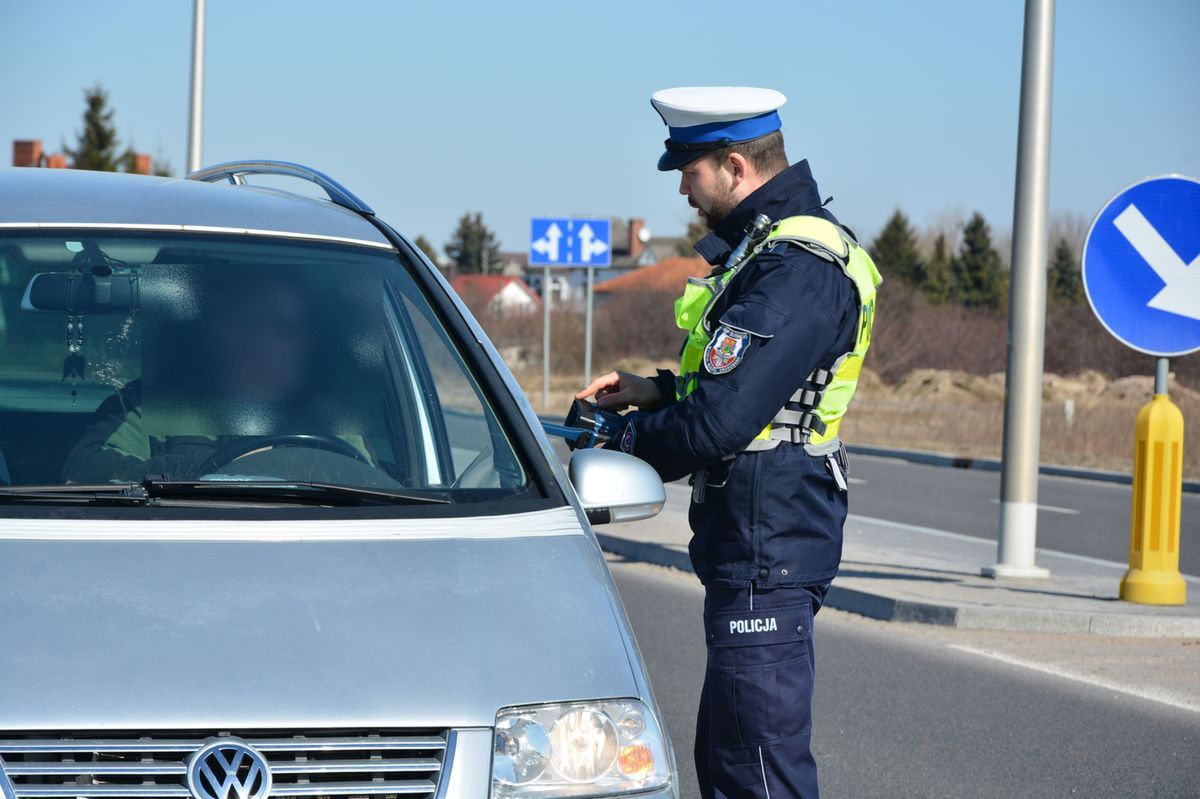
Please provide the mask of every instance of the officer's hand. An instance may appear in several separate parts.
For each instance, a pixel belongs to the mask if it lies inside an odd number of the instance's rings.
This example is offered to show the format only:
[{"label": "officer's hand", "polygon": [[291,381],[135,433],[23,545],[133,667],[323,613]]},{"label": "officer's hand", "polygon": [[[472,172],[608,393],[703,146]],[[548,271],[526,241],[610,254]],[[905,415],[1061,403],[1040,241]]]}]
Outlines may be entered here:
[{"label": "officer's hand", "polygon": [[576,395],[576,399],[585,399],[594,394],[598,406],[611,410],[621,411],[631,406],[646,407],[662,404],[662,397],[656,384],[650,379],[615,370],[598,378]]}]

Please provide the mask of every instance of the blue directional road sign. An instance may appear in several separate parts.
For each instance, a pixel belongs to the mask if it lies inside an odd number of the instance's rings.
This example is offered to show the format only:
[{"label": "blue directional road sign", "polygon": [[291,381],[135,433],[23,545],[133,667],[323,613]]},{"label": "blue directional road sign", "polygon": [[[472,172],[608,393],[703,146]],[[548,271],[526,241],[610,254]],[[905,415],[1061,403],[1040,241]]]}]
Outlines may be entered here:
[{"label": "blue directional road sign", "polygon": [[533,266],[605,267],[611,266],[611,222],[604,219],[533,218],[531,225],[529,264]]},{"label": "blue directional road sign", "polygon": [[1082,262],[1083,281],[1090,304],[1099,319],[1114,336],[1132,348],[1159,357],[1172,357],[1200,350],[1200,181],[1175,175],[1144,180],[1124,190],[1105,205],[1094,220],[1085,244]]}]

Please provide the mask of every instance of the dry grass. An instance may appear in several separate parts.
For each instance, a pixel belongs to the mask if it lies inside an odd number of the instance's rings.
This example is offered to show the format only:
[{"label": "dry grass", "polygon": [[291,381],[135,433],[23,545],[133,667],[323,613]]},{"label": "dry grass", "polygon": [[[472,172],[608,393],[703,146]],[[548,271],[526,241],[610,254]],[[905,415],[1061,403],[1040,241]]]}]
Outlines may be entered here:
[{"label": "dry grass", "polygon": [[[886,384],[870,371],[864,371],[859,393],[842,427],[844,438],[853,442],[936,451],[969,457],[1000,457],[1002,447],[1004,375],[977,376],[957,371],[916,369],[894,385]],[[1067,377],[1049,374],[1044,377],[1041,428],[1041,462],[1124,471],[1131,470],[1134,444],[1134,424],[1137,412],[1152,396],[1152,379],[1147,376],[1130,376],[1111,381],[1098,372],[1090,371]],[[1171,399],[1181,408],[1185,421],[1200,418],[1200,392],[1171,381]],[[1200,433],[1194,432],[1184,442],[1184,473],[1187,478],[1200,478]]]},{"label": "dry grass", "polygon": [[[850,442],[943,452],[966,457],[1001,457],[1004,406],[999,402],[973,403],[909,402],[891,399],[864,398],[855,401],[842,427],[843,437]],[[1132,467],[1135,416],[1142,402],[1109,402],[1090,407],[1076,407],[1072,424],[1068,425],[1063,401],[1043,402],[1041,438],[1041,462],[1129,472]],[[1185,436],[1184,475],[1186,479],[1200,479],[1200,430]],[[1186,420],[1200,418],[1200,402],[1181,398],[1178,402]]]}]

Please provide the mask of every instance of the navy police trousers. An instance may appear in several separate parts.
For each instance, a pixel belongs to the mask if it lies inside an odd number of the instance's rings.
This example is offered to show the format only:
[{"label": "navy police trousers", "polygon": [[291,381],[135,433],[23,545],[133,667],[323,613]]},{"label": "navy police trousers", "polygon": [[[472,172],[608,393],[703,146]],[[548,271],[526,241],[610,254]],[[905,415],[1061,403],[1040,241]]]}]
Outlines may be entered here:
[{"label": "navy police trousers", "polygon": [[814,661],[811,625],[828,589],[828,584],[810,588],[781,588],[757,591],[751,586],[742,589],[706,587],[704,615],[708,653],[706,675],[699,708],[695,745],[695,762],[703,799],[818,799],[817,768],[810,749]]}]

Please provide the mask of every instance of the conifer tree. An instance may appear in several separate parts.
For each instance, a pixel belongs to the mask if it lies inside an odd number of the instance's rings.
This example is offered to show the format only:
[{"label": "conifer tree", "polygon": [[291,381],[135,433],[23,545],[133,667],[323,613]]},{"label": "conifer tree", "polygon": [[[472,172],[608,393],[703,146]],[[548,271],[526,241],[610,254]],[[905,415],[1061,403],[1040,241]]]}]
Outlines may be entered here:
[{"label": "conifer tree", "polygon": [[934,241],[932,253],[926,268],[925,279],[922,286],[922,290],[931,301],[939,304],[949,302],[952,298],[952,288],[951,261],[948,251],[946,237],[943,233],[938,235]]},{"label": "conifer tree", "polygon": [[98,84],[84,91],[85,105],[82,130],[78,134],[74,148],[64,146],[64,151],[71,157],[73,168],[104,171],[117,171],[128,166],[132,154],[129,150],[122,153],[113,119],[114,111],[108,107],[108,92]]},{"label": "conifer tree", "polygon": [[918,252],[915,234],[907,217],[900,209],[897,208],[882,230],[869,247],[873,258],[882,273],[888,276],[897,278],[912,286],[922,288],[927,280],[927,269]]},{"label": "conifer tree", "polygon": [[415,246],[422,250],[431,261],[436,265],[440,265],[440,257],[435,246],[423,235],[418,235],[414,242]]},{"label": "conifer tree", "polygon": [[1060,238],[1055,246],[1048,272],[1048,293],[1052,301],[1067,305],[1072,305],[1080,302],[1084,296],[1080,270],[1069,242],[1064,238]]},{"label": "conifer tree", "polygon": [[451,239],[444,247],[446,255],[460,273],[489,274],[499,262],[499,244],[495,235],[482,220],[482,214],[468,212],[461,217]]},{"label": "conifer tree", "polygon": [[958,254],[951,262],[952,286],[952,299],[969,307],[997,308],[1002,304],[1005,284],[999,253],[993,248],[990,228],[982,215],[976,211],[963,227],[963,238]]}]

